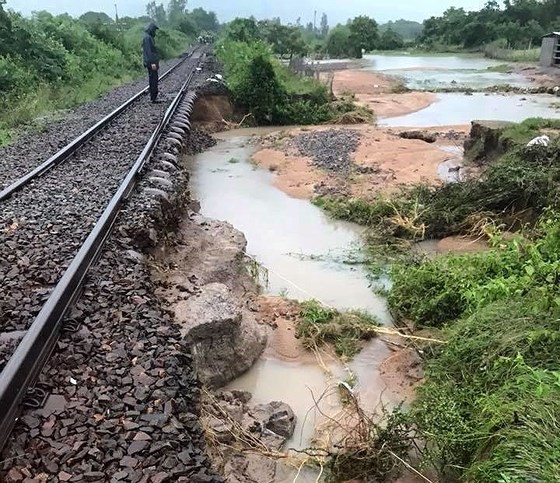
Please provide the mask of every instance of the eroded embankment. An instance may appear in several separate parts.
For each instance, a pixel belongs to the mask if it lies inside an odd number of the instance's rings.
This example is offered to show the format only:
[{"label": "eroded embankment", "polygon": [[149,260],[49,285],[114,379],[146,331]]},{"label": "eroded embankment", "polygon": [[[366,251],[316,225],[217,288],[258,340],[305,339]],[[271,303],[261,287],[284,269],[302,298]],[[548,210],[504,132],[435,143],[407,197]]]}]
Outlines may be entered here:
[{"label": "eroded embankment", "polygon": [[[177,227],[188,205],[187,176],[178,169],[169,153],[177,149],[177,142],[168,139],[157,148],[137,189],[132,193],[98,262],[89,272],[83,294],[66,318],[67,327],[79,327],[75,330],[64,331],[56,348],[40,377],[40,381],[51,393],[44,407],[24,411],[2,456],[2,482],[33,481],[153,481],[223,482],[210,467],[199,419],[200,391],[189,346],[181,335],[179,326],[169,314],[155,293],[159,285],[151,276],[151,250],[162,244],[174,243]],[[199,135],[193,131],[185,142],[193,148],[201,148]]]}]

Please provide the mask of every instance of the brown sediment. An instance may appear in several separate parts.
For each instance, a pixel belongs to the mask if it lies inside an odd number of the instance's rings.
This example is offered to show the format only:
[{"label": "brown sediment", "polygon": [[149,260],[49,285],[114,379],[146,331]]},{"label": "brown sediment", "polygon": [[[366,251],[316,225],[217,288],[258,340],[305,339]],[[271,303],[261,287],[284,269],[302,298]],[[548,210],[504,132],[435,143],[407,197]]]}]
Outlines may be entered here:
[{"label": "brown sediment", "polygon": [[437,252],[442,254],[449,253],[474,253],[488,250],[489,248],[488,242],[484,239],[478,238],[454,236],[439,240],[436,246]]},{"label": "brown sediment", "polygon": [[416,389],[423,379],[424,375],[422,365],[422,361],[415,349],[411,348],[397,350],[383,362],[380,368],[380,375],[388,390],[404,402],[409,403],[413,401]]},{"label": "brown sediment", "polygon": [[305,348],[301,340],[296,337],[297,329],[297,324],[300,314],[300,305],[295,301],[280,297],[268,296],[260,296],[257,301],[257,320],[262,324],[267,324],[270,328],[268,338],[268,342],[263,356],[286,362],[295,362],[303,364],[317,364],[317,360],[315,354],[310,350]]},{"label": "brown sediment", "polygon": [[373,110],[378,117],[396,117],[415,112],[426,108],[436,101],[437,97],[433,93],[417,91],[397,93],[393,91],[402,84],[397,78],[374,72],[358,70],[335,71],[333,81],[333,92],[335,96],[340,97],[347,95],[354,95],[357,103]]},{"label": "brown sediment", "polygon": [[[436,143],[430,144],[420,140],[399,138],[398,133],[403,130],[380,128],[369,125],[361,125],[356,127],[339,129],[354,129],[361,133],[362,137],[360,145],[352,157],[357,166],[364,169],[349,173],[332,173],[312,166],[310,158],[296,155],[287,148],[287,140],[304,132],[299,128],[283,132],[282,139],[275,136],[263,139],[262,149],[253,156],[254,163],[277,173],[273,183],[279,189],[296,198],[310,199],[319,194],[332,194],[336,193],[368,199],[380,192],[391,192],[401,185],[422,182],[436,184],[441,182],[438,173],[439,165],[453,156],[442,150],[442,146],[459,146],[462,140],[439,139]],[[463,137],[468,131],[468,126],[430,128],[426,130],[441,133],[449,132]],[[305,128],[305,132],[332,129],[332,127],[322,127]]]}]

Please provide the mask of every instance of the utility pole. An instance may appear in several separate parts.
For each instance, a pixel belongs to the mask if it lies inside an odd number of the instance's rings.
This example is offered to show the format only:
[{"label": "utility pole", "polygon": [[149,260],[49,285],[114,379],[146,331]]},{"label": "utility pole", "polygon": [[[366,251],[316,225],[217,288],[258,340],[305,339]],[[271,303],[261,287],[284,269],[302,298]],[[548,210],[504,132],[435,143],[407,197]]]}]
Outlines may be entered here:
[{"label": "utility pole", "polygon": [[317,12],[317,10],[315,10],[314,13],[314,17],[313,28],[315,34],[317,30],[316,28]]},{"label": "utility pole", "polygon": [[115,21],[117,25],[117,27],[119,22],[118,9],[117,2],[114,3],[115,11]]}]

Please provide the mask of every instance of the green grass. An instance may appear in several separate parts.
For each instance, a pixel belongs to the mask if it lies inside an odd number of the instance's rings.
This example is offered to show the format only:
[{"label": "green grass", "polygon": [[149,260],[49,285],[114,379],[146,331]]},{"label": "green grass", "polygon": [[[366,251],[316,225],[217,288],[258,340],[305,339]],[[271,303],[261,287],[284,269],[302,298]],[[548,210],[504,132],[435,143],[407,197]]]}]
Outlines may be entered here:
[{"label": "green grass", "polygon": [[531,118],[520,123],[511,125],[504,128],[500,136],[502,140],[511,145],[523,146],[532,139],[542,134],[542,131],[546,129],[551,129],[560,130],[560,119]]},{"label": "green grass", "polygon": [[377,336],[376,330],[379,326],[377,319],[369,313],[362,311],[354,311],[342,312],[324,306],[314,300],[301,303],[300,318],[298,322],[296,336],[302,340],[305,347],[311,349],[327,345],[332,346],[338,356],[345,360],[350,359],[360,352],[363,342]]},{"label": "green grass", "polygon": [[559,469],[560,443],[559,429],[560,403],[559,341],[560,315],[557,308],[541,308],[539,295],[530,294],[526,297],[512,298],[491,304],[470,317],[459,320],[447,331],[448,345],[442,347],[426,368],[427,377],[408,416],[417,435],[425,441],[424,462],[437,468],[445,481],[494,482],[556,481]]},{"label": "green grass", "polygon": [[537,233],[544,232],[544,236],[535,240],[522,237],[507,243],[495,238],[495,248],[488,252],[466,255],[451,255],[430,260],[423,260],[415,264],[396,264],[392,270],[393,286],[388,299],[391,310],[399,318],[410,320],[419,326],[440,327],[466,315],[473,314],[489,304],[503,299],[520,297],[532,292],[542,292],[542,302],[548,306],[560,301],[560,297],[551,297],[556,285],[560,280],[560,223],[553,218],[541,222],[536,228]]},{"label": "green grass", "polygon": [[451,255],[395,267],[392,274],[393,286],[389,296],[390,308],[397,318],[411,320],[418,326],[443,327],[439,334],[449,343],[432,348],[426,368],[426,377],[407,416],[411,430],[424,444],[422,455],[424,465],[434,467],[443,481],[496,482],[556,481],[560,470],[560,301],[558,288],[560,281],[560,219],[549,212],[531,232],[531,236],[507,243],[496,240],[496,247],[488,252],[458,256]]},{"label": "green grass", "polygon": [[508,73],[512,70],[512,66],[511,65],[506,63],[507,64],[501,64],[494,66],[486,68],[489,72],[504,73]]},{"label": "green grass", "polygon": [[484,51],[484,55],[489,58],[502,61],[525,63],[533,63],[539,61],[540,53],[540,48],[528,49],[509,49],[499,48],[492,46],[487,46]]}]

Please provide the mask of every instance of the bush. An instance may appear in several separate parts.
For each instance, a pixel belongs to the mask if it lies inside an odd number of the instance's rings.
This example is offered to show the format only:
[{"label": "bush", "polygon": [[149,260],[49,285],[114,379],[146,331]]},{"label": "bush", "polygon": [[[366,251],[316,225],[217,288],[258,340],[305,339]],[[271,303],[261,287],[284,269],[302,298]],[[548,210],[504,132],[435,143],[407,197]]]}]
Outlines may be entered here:
[{"label": "bush", "polygon": [[[38,115],[51,110],[68,107],[92,99],[122,81],[139,75],[142,67],[141,56],[141,43],[144,27],[137,21],[125,32],[120,32],[114,24],[90,21],[88,17],[78,21],[67,15],[54,16],[46,12],[35,13],[30,20],[14,12],[4,12],[0,6],[0,35],[2,39],[0,47],[0,107],[2,114],[0,129],[4,131],[31,120]],[[163,58],[169,58],[181,52],[188,43],[187,37],[180,32],[161,30],[157,43]]]},{"label": "bush", "polygon": [[[225,76],[234,100],[237,104],[251,113],[258,124],[295,125],[318,124],[336,120],[342,114],[359,109],[352,103],[332,103],[326,86],[312,79],[299,77],[277,61],[269,45],[262,41],[247,42],[233,41],[227,36],[217,48],[218,57],[224,66]],[[373,113],[361,110],[359,119],[373,119]]]},{"label": "bush", "polygon": [[421,326],[440,327],[463,316],[472,314],[494,302],[510,298],[521,297],[529,293],[542,293],[542,301],[547,307],[556,302],[551,295],[560,282],[560,222],[553,218],[539,223],[538,230],[544,230],[544,235],[537,240],[521,239],[502,244],[489,252],[467,255],[452,255],[419,262],[415,264],[397,265],[393,267],[392,274],[394,284],[389,297],[390,308],[398,317],[408,319]]},{"label": "bush", "polygon": [[408,417],[417,434],[426,442],[425,463],[431,463],[438,468],[441,476],[447,481],[460,478],[471,482],[555,481],[559,471],[560,439],[558,435],[560,410],[560,375],[558,371],[560,314],[557,308],[542,309],[539,295],[529,294],[525,297],[512,298],[489,305],[470,317],[457,322],[447,333],[449,342],[428,364],[426,381],[418,392],[418,397]]}]

